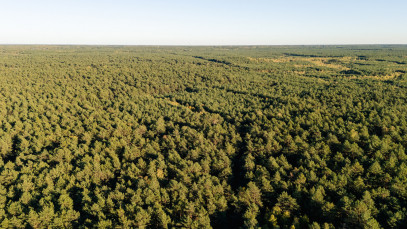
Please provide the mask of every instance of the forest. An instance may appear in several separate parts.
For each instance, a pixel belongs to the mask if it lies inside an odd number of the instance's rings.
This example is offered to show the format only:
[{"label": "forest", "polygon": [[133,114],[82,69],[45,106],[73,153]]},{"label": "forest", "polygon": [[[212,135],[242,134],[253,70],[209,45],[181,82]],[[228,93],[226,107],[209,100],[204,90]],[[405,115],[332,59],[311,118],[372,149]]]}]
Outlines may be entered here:
[{"label": "forest", "polygon": [[407,45],[266,46],[217,46],[213,47],[163,46],[94,46],[2,45],[0,49],[0,228],[290,228],[332,229],[337,228],[407,228]]}]

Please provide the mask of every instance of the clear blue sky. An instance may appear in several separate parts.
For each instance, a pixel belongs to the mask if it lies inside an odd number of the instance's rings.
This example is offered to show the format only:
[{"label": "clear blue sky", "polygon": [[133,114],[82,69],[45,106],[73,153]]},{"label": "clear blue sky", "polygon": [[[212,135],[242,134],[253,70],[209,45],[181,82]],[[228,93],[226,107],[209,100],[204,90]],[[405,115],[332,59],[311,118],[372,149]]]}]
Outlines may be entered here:
[{"label": "clear blue sky", "polygon": [[147,0],[143,1],[135,0],[29,0],[0,0],[0,44],[116,44],[139,45],[249,45],[310,44],[407,44],[407,0],[301,0],[199,0]]}]

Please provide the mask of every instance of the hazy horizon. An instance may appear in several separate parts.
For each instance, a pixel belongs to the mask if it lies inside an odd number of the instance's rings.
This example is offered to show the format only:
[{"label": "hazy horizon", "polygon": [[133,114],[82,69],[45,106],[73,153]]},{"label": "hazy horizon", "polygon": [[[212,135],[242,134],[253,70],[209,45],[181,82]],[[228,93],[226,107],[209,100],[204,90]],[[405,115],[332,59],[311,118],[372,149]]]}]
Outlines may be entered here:
[{"label": "hazy horizon", "polygon": [[356,2],[348,0],[327,2],[318,0],[308,1],[293,0],[289,1],[233,1],[227,0],[220,2],[211,0],[203,2],[195,2],[180,0],[168,2],[160,0],[146,2],[121,0],[117,1],[52,1],[46,0],[34,1],[20,0],[22,1],[1,1],[0,19],[3,23],[0,29],[0,44],[9,45],[135,45],[145,46],[239,46],[252,45],[257,46],[280,45],[401,45],[407,43],[407,32],[404,28],[407,20],[407,15],[403,12],[407,5],[405,1],[360,1]]}]

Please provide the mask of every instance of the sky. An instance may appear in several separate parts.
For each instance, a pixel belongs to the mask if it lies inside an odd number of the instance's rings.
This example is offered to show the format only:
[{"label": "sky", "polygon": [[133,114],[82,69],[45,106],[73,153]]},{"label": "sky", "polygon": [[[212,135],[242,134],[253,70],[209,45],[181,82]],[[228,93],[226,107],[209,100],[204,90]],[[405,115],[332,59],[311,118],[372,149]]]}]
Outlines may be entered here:
[{"label": "sky", "polygon": [[104,45],[296,45],[319,44],[407,44],[407,0],[401,0],[277,0],[144,0],[37,0],[0,0],[0,44],[81,44]]}]

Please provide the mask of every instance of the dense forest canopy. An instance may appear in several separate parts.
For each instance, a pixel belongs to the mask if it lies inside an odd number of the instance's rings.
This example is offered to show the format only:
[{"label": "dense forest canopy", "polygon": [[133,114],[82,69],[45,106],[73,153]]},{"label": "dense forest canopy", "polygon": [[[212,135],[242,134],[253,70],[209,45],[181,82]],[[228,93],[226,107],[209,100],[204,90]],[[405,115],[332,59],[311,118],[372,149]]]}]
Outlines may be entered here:
[{"label": "dense forest canopy", "polygon": [[0,46],[0,228],[94,228],[179,228],[406,228],[407,222],[407,46],[370,46],[178,47],[84,46]]}]

